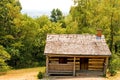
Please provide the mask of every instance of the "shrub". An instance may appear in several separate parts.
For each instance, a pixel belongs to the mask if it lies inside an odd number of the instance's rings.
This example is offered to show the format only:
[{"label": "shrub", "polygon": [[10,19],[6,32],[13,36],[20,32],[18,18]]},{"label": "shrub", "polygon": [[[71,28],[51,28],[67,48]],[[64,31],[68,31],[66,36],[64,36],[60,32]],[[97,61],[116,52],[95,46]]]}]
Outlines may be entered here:
[{"label": "shrub", "polygon": [[7,72],[5,71],[9,70],[10,67],[7,65],[6,61],[10,59],[11,56],[10,55],[2,45],[0,45],[0,72]]},{"label": "shrub", "polygon": [[39,78],[37,79],[42,79],[44,77],[44,73],[40,71],[37,76]]},{"label": "shrub", "polygon": [[118,71],[120,68],[120,57],[116,54],[113,53],[111,58],[110,61],[109,71],[112,77],[113,76],[117,73],[117,69]]}]

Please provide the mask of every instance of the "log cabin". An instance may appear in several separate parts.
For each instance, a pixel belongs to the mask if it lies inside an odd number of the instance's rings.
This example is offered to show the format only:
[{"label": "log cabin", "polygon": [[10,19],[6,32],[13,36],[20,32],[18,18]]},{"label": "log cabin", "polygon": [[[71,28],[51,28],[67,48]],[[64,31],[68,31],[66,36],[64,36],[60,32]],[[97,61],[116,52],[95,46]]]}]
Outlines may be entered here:
[{"label": "log cabin", "polygon": [[92,71],[92,73],[97,71],[98,72],[102,73],[102,75],[106,75],[106,72],[108,64],[109,57],[111,56],[111,53],[109,49],[107,44],[106,43],[104,35],[99,36],[90,34],[48,34],[46,39],[46,43],[44,53],[46,56],[46,73],[47,75],[58,74],[70,74],[74,76],[75,76],[80,73],[84,72],[88,73]]}]

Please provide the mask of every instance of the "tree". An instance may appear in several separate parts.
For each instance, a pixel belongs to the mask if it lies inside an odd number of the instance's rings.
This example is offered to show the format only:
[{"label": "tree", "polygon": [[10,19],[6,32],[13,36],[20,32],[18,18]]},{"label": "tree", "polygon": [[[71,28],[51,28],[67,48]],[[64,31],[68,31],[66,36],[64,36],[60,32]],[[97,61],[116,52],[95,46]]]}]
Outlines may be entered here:
[{"label": "tree", "polygon": [[38,32],[39,26],[35,20],[30,17],[26,15],[22,15],[20,19],[20,21],[21,19],[20,24],[15,25],[19,28],[17,28],[17,33],[16,31],[17,39],[16,37],[17,41],[14,43],[13,43],[9,49],[10,52],[12,56],[11,60],[9,60],[9,65],[13,66],[15,68],[20,68],[29,67],[33,67],[36,62],[35,59],[37,57],[32,56],[38,53],[36,53],[36,49],[38,49],[39,48],[35,48],[35,44],[37,46],[38,44],[36,43],[38,38],[36,38]]},{"label": "tree", "polygon": [[1,25],[0,30],[3,30],[1,31],[0,31],[1,33],[0,34],[3,35],[8,34],[12,34],[13,33],[12,30],[9,30],[13,28],[14,24],[14,22],[13,22],[15,18],[17,18],[20,14],[21,6],[17,4],[19,3],[14,0],[2,0],[0,3],[0,8],[1,6],[0,11],[0,23],[1,23],[0,27]]},{"label": "tree", "polygon": [[58,9],[53,9],[50,16],[51,18],[49,19],[53,22],[56,22],[62,19],[63,17],[63,15],[61,11],[57,8]]},{"label": "tree", "polygon": [[[17,42],[17,38],[18,36],[16,34],[17,29],[15,21],[16,23],[18,19],[21,14],[20,12],[21,8],[19,1],[15,0],[1,0],[0,3],[0,45],[2,46],[1,51],[4,53],[10,55],[8,56],[13,56],[10,54],[15,54],[13,53],[12,52],[14,48],[11,46]],[[7,59],[3,61],[8,63],[9,60]],[[5,64],[6,66],[7,69],[7,64]],[[14,52],[16,51],[18,50],[14,50]]]},{"label": "tree", "polygon": [[76,34],[78,31],[78,23],[75,21],[73,21],[73,17],[69,14],[69,15],[65,17],[66,30],[66,33],[69,34]]},{"label": "tree", "polygon": [[14,0],[2,0],[0,3],[0,36],[1,34],[0,39],[1,40],[0,44],[4,46],[2,47],[6,47],[6,48],[10,46],[10,44],[14,42],[13,38],[14,40],[14,34],[15,26],[14,21],[20,14],[20,6],[17,4],[19,3]]}]

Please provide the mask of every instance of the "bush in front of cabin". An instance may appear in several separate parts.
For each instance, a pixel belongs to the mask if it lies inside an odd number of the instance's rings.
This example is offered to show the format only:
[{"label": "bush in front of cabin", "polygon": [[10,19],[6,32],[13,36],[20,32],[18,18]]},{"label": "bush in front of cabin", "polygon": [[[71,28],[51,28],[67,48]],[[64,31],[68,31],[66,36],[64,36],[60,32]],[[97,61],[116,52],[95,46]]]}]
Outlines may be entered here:
[{"label": "bush in front of cabin", "polygon": [[117,70],[120,70],[120,56],[116,54],[113,53],[111,57],[110,62],[109,71],[111,76],[114,76],[117,72]]},{"label": "bush in front of cabin", "polygon": [[37,76],[39,78],[37,79],[42,79],[44,77],[44,73],[40,71]]}]

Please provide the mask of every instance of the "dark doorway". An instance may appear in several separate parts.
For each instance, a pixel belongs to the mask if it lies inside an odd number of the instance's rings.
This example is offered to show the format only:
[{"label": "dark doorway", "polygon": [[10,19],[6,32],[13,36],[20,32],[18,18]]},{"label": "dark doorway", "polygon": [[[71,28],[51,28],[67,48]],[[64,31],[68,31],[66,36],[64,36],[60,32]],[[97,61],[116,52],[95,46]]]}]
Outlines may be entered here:
[{"label": "dark doorway", "polygon": [[80,70],[88,70],[88,58],[80,58]]}]

